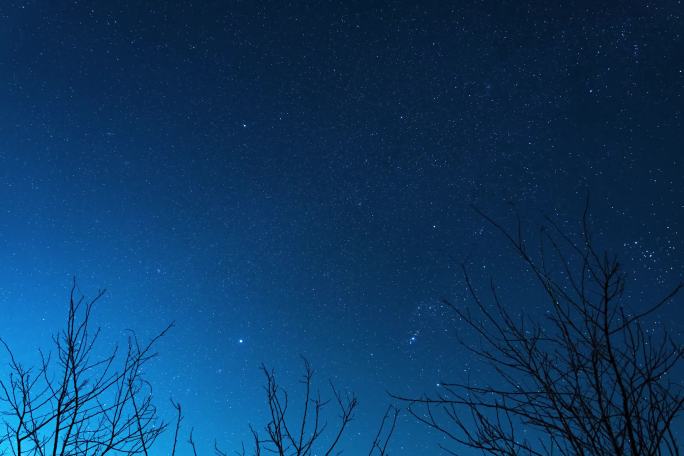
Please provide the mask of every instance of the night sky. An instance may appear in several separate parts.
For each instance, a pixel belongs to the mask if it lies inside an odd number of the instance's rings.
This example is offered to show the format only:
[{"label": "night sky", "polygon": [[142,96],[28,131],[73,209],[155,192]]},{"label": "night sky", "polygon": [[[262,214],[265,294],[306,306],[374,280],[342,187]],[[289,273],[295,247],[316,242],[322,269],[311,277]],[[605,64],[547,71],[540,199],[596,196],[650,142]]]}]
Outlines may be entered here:
[{"label": "night sky", "polygon": [[[215,439],[229,450],[249,438],[248,424],[266,423],[260,362],[275,369],[284,387],[296,394],[302,355],[310,359],[325,393],[328,379],[360,396],[360,407],[343,446],[351,455],[365,453],[391,392],[418,395],[444,381],[478,373],[453,336],[463,328],[440,300],[466,297],[459,264],[465,262],[477,281],[497,277],[512,311],[539,309],[523,267],[492,228],[470,208],[474,204],[504,223],[513,223],[509,202],[515,203],[531,227],[546,213],[575,234],[587,193],[591,197],[593,226],[602,245],[615,250],[625,263],[635,307],[655,297],[684,277],[684,121],[684,7],[680,1],[572,2],[289,2],[33,1],[2,1],[0,20],[0,334],[28,363],[62,324],[72,275],[86,295],[109,289],[94,318],[105,332],[103,347],[121,340],[127,327],[148,338],[174,320],[177,327],[159,344],[160,357],[147,368],[163,417],[172,418],[169,396],[184,404],[186,429],[195,426],[195,438],[207,451]],[[392,448],[396,455],[437,454],[438,436],[403,415]],[[659,313],[656,322],[684,332],[682,300]]]}]

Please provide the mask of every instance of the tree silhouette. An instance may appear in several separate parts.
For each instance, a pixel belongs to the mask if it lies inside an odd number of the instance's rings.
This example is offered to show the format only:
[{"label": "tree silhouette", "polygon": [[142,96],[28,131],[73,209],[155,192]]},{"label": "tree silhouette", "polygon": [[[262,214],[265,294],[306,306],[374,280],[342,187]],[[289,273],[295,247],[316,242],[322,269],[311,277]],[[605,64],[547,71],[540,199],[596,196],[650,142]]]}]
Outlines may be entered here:
[{"label": "tree silhouette", "polygon": [[[519,216],[516,230],[512,232],[482,212],[476,209],[511,245],[546,297],[546,314],[514,314],[507,308],[494,281],[489,284],[488,299],[478,292],[464,266],[463,271],[468,292],[474,304],[467,309],[444,301],[474,333],[476,340],[460,340],[461,345],[491,370],[493,376],[459,383],[442,383],[436,394],[419,397],[397,397],[409,403],[409,411],[415,418],[440,432],[455,444],[495,455],[679,455],[679,442],[673,425],[684,405],[682,382],[672,378],[684,355],[684,349],[665,330],[654,332],[644,322],[675,297],[683,285],[676,286],[651,305],[639,312],[627,308],[626,277],[616,256],[598,251],[590,234],[587,203],[583,217],[581,241],[576,242],[547,217],[550,229],[540,229],[539,253],[531,253],[525,240]],[[455,450],[443,447],[450,454]]]},{"label": "tree silhouette", "polygon": [[[309,362],[303,358],[304,372],[300,381],[303,386],[304,393],[299,400],[301,409],[298,414],[293,412],[289,394],[278,384],[274,371],[262,365],[261,369],[265,377],[266,401],[270,417],[262,432],[250,425],[252,454],[258,456],[265,454],[273,454],[281,456],[339,455],[342,451],[338,449],[343,436],[353,418],[354,413],[358,405],[358,401],[355,395],[341,392],[330,382],[329,386],[334,399],[323,399],[319,390],[315,388],[313,381],[314,371]],[[369,456],[389,456],[388,446],[395,430],[400,409],[390,405],[386,409],[368,453]],[[331,414],[326,412],[326,407],[334,402],[338,411],[335,424],[331,425],[329,419]],[[215,443],[214,449],[216,456],[228,456],[226,452],[222,450]],[[189,442],[194,453],[197,454],[191,431]],[[243,443],[242,449],[236,454],[245,456],[248,451]]]},{"label": "tree silhouette", "polygon": [[129,335],[125,349],[114,348],[109,355],[98,357],[95,349],[100,333],[99,329],[92,330],[90,322],[93,308],[104,294],[104,290],[98,292],[90,301],[78,295],[75,279],[70,294],[66,327],[53,337],[54,353],[40,352],[41,363],[36,367],[25,367],[5,342],[1,341],[9,357],[9,376],[0,381],[0,401],[2,405],[4,431],[0,437],[0,444],[5,454],[38,456],[75,455],[100,456],[110,454],[124,455],[147,454],[154,442],[167,426],[159,420],[152,401],[151,388],[142,375],[142,369],[155,355],[154,344],[170,330],[171,324],[147,343],[141,344],[133,332]]}]

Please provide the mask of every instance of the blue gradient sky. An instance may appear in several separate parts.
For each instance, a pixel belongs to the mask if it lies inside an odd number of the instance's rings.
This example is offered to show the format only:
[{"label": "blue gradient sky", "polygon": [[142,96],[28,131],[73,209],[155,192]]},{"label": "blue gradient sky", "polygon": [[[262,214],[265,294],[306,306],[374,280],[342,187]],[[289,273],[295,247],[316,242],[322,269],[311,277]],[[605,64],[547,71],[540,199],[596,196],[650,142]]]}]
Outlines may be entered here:
[{"label": "blue gradient sky", "polygon": [[[438,300],[464,297],[457,264],[463,260],[486,280],[491,273],[510,289],[509,306],[528,307],[532,295],[512,254],[501,253],[501,240],[469,209],[472,203],[508,221],[507,201],[517,201],[527,217],[547,212],[572,230],[590,190],[598,236],[621,253],[632,275],[636,301],[658,296],[658,287],[683,279],[684,183],[682,119],[684,76],[681,5],[676,2],[609,2],[603,7],[516,2],[468,2],[448,7],[444,2],[192,2],[6,1],[0,7],[0,333],[29,360],[62,322],[72,275],[87,295],[102,287],[110,290],[95,316],[107,335],[104,346],[120,339],[128,327],[148,337],[173,320],[177,327],[159,346],[161,356],[148,370],[164,416],[172,416],[166,400],[170,395],[183,404],[198,441],[236,449],[248,433],[247,423],[263,424],[261,361],[281,372],[284,386],[296,391],[301,354],[310,359],[324,386],[328,378],[357,393],[362,404],[345,445],[349,454],[360,454],[389,399],[385,391],[421,393],[468,370],[472,361],[457,348],[452,333],[461,329]],[[402,416],[393,454],[437,454],[435,436]],[[661,316],[681,331],[684,314],[676,307]]]}]

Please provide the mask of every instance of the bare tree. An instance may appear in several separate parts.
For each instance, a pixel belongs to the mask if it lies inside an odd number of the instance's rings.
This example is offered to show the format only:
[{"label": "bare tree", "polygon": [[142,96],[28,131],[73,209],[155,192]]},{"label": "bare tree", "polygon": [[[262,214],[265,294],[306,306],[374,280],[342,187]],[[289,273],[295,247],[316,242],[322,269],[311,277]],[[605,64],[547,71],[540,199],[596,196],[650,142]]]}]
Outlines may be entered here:
[{"label": "bare tree", "polygon": [[388,405],[380,424],[376,435],[372,443],[368,456],[382,456],[389,455],[388,445],[393,436],[400,411],[400,409],[392,405]]},{"label": "bare tree", "polygon": [[101,330],[92,330],[90,322],[93,308],[105,291],[99,291],[93,299],[87,300],[78,292],[75,279],[70,294],[66,328],[54,336],[54,354],[40,352],[41,363],[38,367],[27,368],[17,359],[7,343],[1,341],[9,357],[9,377],[0,381],[0,402],[4,403],[2,445],[6,453],[18,456],[78,455],[97,456],[109,454],[125,455],[142,454],[147,455],[158,436],[165,430],[166,424],[160,421],[152,401],[151,387],[142,376],[143,367],[155,356],[154,344],[170,330],[171,324],[147,343],[141,344],[133,332],[129,335],[124,352],[117,347],[107,355],[99,358],[96,347]]},{"label": "bare tree", "polygon": [[[178,440],[181,424],[184,418],[182,414],[182,408],[180,402],[174,402],[173,399],[170,399],[171,405],[176,411],[176,419],[174,431],[173,441],[171,453],[171,456],[175,456],[177,448]],[[191,436],[190,440],[192,440],[192,434]]]},{"label": "bare tree", "polygon": [[[420,397],[398,397],[409,402],[409,412],[420,421],[437,430],[456,444],[493,455],[679,455],[679,436],[673,426],[684,405],[682,382],[672,378],[684,355],[684,349],[663,329],[656,332],[646,327],[645,321],[674,298],[683,285],[677,285],[641,312],[627,309],[626,278],[615,256],[598,251],[590,234],[587,203],[583,218],[581,240],[575,241],[547,217],[550,228],[540,230],[539,253],[531,253],[525,240],[519,216],[517,229],[512,232],[482,212],[478,211],[511,245],[546,297],[546,311],[541,315],[511,313],[495,284],[491,280],[487,300],[477,290],[464,266],[465,283],[473,305],[465,308],[446,302],[474,333],[474,339],[459,342],[489,369],[491,376],[458,383],[442,383],[437,393]],[[456,454],[453,449],[442,447],[449,453]]]},{"label": "bare tree", "polygon": [[[265,390],[270,419],[261,433],[250,424],[252,455],[272,454],[283,456],[337,455],[343,453],[339,448],[343,436],[353,418],[358,402],[355,395],[339,391],[331,382],[330,387],[333,399],[324,399],[313,383],[314,371],[309,362],[304,358],[304,373],[300,381],[304,391],[299,401],[300,410],[293,412],[291,408],[290,395],[277,383],[275,372],[262,365],[261,369],[266,379]],[[394,433],[400,410],[390,404],[385,412],[368,454],[370,456],[389,456],[389,443]],[[335,425],[329,425],[328,419],[330,415],[325,409],[333,401],[337,407],[338,413]],[[228,454],[214,443],[215,456],[224,456]],[[242,449],[236,453],[242,456],[248,454],[244,443]],[[194,442],[190,443],[194,452]]]},{"label": "bare tree", "polygon": [[315,391],[312,382],[314,371],[305,358],[304,363],[304,374],[301,381],[304,387],[304,394],[301,400],[301,415],[299,419],[292,419],[288,409],[290,405],[288,392],[278,385],[274,371],[262,366],[262,370],[266,379],[265,389],[270,416],[270,421],[265,425],[263,438],[255,429],[251,427],[254,443],[254,453],[258,455],[263,451],[276,454],[280,456],[301,456],[318,453],[328,456],[333,453],[352,418],[358,403],[357,399],[354,395],[340,393],[331,382],[330,386],[339,410],[339,421],[335,428],[329,434],[327,441],[321,439],[328,429],[328,424],[323,415],[324,408],[331,401],[322,399],[320,391]]}]

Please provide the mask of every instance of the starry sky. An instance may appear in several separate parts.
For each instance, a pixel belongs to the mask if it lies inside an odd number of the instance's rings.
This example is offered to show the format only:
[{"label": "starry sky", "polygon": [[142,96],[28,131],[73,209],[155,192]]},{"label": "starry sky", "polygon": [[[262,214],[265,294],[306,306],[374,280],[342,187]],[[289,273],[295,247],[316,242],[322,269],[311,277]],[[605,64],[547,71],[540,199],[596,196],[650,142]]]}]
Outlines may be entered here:
[{"label": "starry sky", "polygon": [[[71,276],[76,276],[85,295],[109,289],[94,318],[105,331],[104,346],[119,340],[127,327],[147,338],[173,320],[177,327],[159,344],[160,357],[147,369],[164,417],[173,417],[167,397],[180,401],[200,447],[217,441],[230,450],[249,437],[247,425],[265,423],[260,362],[274,368],[285,387],[296,393],[303,355],[311,361],[324,388],[328,379],[360,396],[359,410],[343,445],[348,454],[362,454],[392,392],[419,394],[470,370],[471,361],[453,341],[459,324],[439,300],[465,297],[459,266],[464,261],[479,279],[498,278],[512,309],[535,308],[522,268],[493,230],[470,207],[476,205],[503,222],[511,222],[510,203],[514,202],[530,225],[546,213],[573,233],[589,192],[596,236],[624,260],[637,306],[683,278],[684,260],[684,126],[682,120],[684,81],[683,5],[678,1],[541,2],[513,1],[415,2],[333,1],[299,2],[265,1],[4,1],[0,9],[0,334],[29,361],[62,323]],[[392,454],[437,454],[438,437],[403,415]],[[657,316],[681,333],[684,321],[681,302]]]}]

